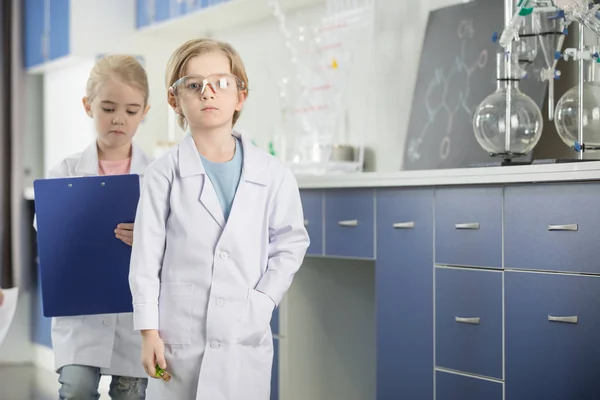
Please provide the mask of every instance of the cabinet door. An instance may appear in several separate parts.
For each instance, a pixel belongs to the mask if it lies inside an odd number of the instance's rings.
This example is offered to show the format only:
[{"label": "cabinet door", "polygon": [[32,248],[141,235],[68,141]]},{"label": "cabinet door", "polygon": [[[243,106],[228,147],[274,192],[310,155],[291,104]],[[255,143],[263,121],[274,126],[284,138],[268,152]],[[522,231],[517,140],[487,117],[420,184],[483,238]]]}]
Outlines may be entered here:
[{"label": "cabinet door", "polygon": [[600,273],[600,260],[597,247],[600,242],[600,214],[597,210],[600,197],[600,183],[595,182],[587,183],[563,183],[516,185],[505,187],[504,209],[505,227],[505,267],[509,269],[548,270],[565,272]]},{"label": "cabinet door", "polygon": [[271,322],[271,327],[273,334],[274,355],[273,359],[271,381],[271,387],[270,400],[279,400],[279,351],[280,345],[279,330],[279,308],[276,308],[274,311]]},{"label": "cabinet door", "polygon": [[194,12],[202,9],[207,7],[210,0],[185,0],[186,5],[185,8],[185,12],[188,13]]},{"label": "cabinet door", "polygon": [[49,52],[49,57],[51,61],[66,56],[70,53],[70,21],[71,17],[70,8],[70,0],[51,0],[49,9],[50,15]]},{"label": "cabinet door", "polygon": [[377,400],[409,399],[414,400],[433,400],[433,189],[397,189],[377,190],[376,194],[377,224],[376,300],[377,308]]},{"label": "cabinet door", "polygon": [[435,189],[435,262],[442,265],[502,268],[502,187],[451,187]]},{"label": "cabinet door", "polygon": [[139,29],[151,25],[154,19],[154,9],[150,6],[152,5],[150,0],[136,0],[136,28]]},{"label": "cabinet door", "polygon": [[319,190],[301,190],[301,198],[304,216],[304,224],[309,236],[310,242],[309,248],[307,250],[307,254],[312,255],[323,255],[323,228],[324,224],[323,217],[323,192]]},{"label": "cabinet door", "polygon": [[26,68],[30,68],[41,64],[45,61],[43,45],[45,30],[45,15],[44,8],[45,0],[25,0],[24,7],[24,23],[25,27],[24,34],[24,63]]},{"label": "cabinet door", "polygon": [[166,21],[170,19],[178,17],[184,14],[187,7],[184,0],[154,0],[155,6],[155,22],[159,22]]},{"label": "cabinet door", "polygon": [[[503,400],[503,387],[502,383],[468,376],[444,372],[442,371],[436,371],[436,400]],[[510,397],[505,398],[510,400]],[[533,398],[528,400],[535,400]]]},{"label": "cabinet door", "polygon": [[331,256],[337,256],[353,258],[365,258],[372,259],[374,255],[374,189],[330,189],[325,192],[325,254]]},{"label": "cabinet door", "polygon": [[435,320],[436,366],[493,378],[503,379],[503,325],[502,310],[503,306],[502,291],[503,276],[501,271],[494,271],[478,269],[459,269],[438,267],[435,271]]},{"label": "cabinet door", "polygon": [[510,271],[506,271],[505,276],[506,377],[506,398],[510,400],[523,400],[542,399],[546,400],[585,399],[596,399],[600,393],[600,381],[597,376],[600,369],[600,343],[598,339],[600,332],[600,277],[592,276],[549,274]]}]

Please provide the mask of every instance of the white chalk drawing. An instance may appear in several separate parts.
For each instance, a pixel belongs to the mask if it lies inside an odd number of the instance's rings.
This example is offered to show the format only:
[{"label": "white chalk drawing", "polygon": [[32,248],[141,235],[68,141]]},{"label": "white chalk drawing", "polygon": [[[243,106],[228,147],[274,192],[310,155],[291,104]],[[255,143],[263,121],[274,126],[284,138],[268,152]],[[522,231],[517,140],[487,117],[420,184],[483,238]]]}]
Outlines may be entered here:
[{"label": "white chalk drawing", "polygon": [[[465,113],[471,118],[479,102],[473,101],[470,98],[471,75],[477,70],[486,67],[488,60],[487,50],[483,50],[473,62],[467,63],[465,53],[470,40],[475,34],[472,20],[462,20],[458,26],[457,35],[461,43],[460,52],[455,57],[454,61],[449,69],[436,68],[425,94],[424,105],[426,109],[427,119],[419,135],[410,140],[408,147],[408,157],[411,162],[415,162],[421,158],[420,148],[429,129],[440,118],[445,117],[447,121],[446,128],[446,134],[440,143],[439,156],[441,160],[445,160],[450,155],[452,140],[452,135],[461,135],[466,133],[462,131],[454,131],[454,122],[460,113]],[[449,90],[450,85],[455,79],[464,79],[464,87],[460,90],[453,92]],[[441,92],[441,96],[437,97],[434,95]]]}]

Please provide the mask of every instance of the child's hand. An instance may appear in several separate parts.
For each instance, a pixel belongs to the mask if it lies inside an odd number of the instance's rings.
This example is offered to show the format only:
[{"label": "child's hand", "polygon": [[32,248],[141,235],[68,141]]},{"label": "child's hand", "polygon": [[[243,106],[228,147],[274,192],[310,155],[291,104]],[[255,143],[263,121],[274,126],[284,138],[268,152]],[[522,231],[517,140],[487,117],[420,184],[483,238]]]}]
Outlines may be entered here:
[{"label": "child's hand", "polygon": [[134,224],[132,223],[122,223],[118,225],[117,224],[117,229],[115,229],[115,234],[116,238],[121,240],[125,243],[131,246],[132,246],[133,242],[133,234]]},{"label": "child's hand", "polygon": [[166,371],[167,365],[164,356],[164,344],[162,340],[159,336],[158,331],[154,330],[148,330],[146,331],[142,331],[142,363],[147,374],[151,377],[157,379],[161,379],[161,377],[156,374],[156,365]]}]

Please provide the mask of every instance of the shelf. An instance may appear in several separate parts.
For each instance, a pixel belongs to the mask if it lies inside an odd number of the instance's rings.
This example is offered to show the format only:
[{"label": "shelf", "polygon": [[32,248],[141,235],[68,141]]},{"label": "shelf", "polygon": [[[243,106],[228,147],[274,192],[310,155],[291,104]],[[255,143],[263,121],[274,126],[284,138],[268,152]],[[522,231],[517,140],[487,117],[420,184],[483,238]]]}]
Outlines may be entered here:
[{"label": "shelf", "polygon": [[[271,19],[275,22],[275,18],[267,0],[231,0],[204,9],[156,23],[138,30],[138,34],[164,39],[168,38],[176,41],[187,40],[197,37],[211,37],[216,32],[247,25]],[[325,4],[325,0],[279,0],[284,13],[291,13],[304,8]]]}]

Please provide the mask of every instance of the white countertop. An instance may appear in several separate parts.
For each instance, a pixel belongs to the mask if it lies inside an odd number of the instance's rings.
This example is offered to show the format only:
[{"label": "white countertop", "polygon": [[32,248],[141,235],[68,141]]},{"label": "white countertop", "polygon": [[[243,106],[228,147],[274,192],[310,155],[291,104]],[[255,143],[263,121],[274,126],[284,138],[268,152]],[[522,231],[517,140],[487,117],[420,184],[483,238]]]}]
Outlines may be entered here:
[{"label": "white countertop", "polygon": [[[327,188],[394,187],[446,185],[481,184],[523,183],[534,182],[556,182],[600,180],[600,161],[589,161],[557,164],[546,164],[517,166],[469,168],[410,171],[403,171],[383,173],[372,172],[349,174],[303,175],[296,176],[300,189]],[[25,187],[23,196],[28,200],[33,200],[34,196],[33,187]]]},{"label": "white countertop", "polygon": [[518,166],[488,167],[410,171],[403,171],[384,173],[329,174],[320,176],[297,175],[298,183],[301,189],[324,188],[379,187],[394,187],[417,186],[479,184],[523,183],[534,182],[548,182],[600,180],[600,161],[588,161],[556,164],[545,164]]}]

